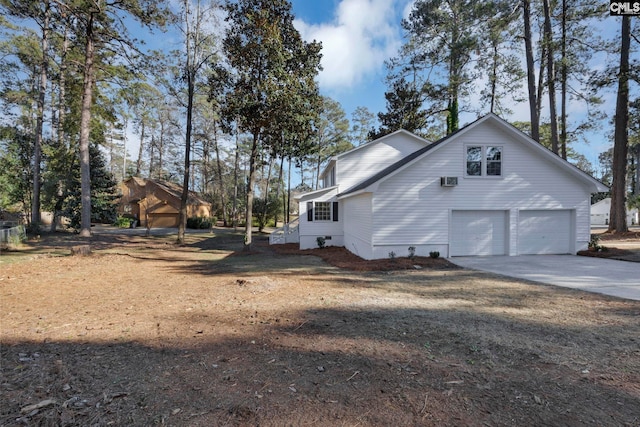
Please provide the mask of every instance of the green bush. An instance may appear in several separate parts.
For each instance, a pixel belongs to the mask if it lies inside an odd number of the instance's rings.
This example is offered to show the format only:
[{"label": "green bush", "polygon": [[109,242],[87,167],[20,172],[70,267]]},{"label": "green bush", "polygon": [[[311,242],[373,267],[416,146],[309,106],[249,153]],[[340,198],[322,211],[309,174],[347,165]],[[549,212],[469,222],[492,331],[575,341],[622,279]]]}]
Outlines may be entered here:
[{"label": "green bush", "polygon": [[216,221],[216,217],[206,217],[191,217],[187,219],[187,225],[186,223],[187,228],[194,229],[207,229],[211,228]]},{"label": "green bush", "polygon": [[408,249],[409,255],[408,254],[409,259],[413,259],[415,257],[415,253],[416,249],[414,246],[410,246]]},{"label": "green bush", "polygon": [[325,237],[320,236],[316,238],[316,240],[317,244],[320,249],[324,248],[326,244],[326,240]]},{"label": "green bush", "polygon": [[591,234],[590,239],[588,246],[589,250],[597,252],[601,252],[609,250],[604,246],[600,245],[600,236],[596,234]]},{"label": "green bush", "polygon": [[435,259],[439,258],[440,254],[439,251],[431,251],[429,254],[431,258]]},{"label": "green bush", "polygon": [[115,226],[119,228],[129,228],[131,223],[134,220],[126,217],[118,216],[113,224]]}]

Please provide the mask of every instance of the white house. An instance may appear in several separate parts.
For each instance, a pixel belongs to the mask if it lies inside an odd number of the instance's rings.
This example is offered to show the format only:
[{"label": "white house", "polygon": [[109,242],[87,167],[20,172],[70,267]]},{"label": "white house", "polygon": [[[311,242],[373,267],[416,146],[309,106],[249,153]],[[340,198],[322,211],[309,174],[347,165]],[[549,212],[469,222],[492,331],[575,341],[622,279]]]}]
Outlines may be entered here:
[{"label": "white house", "polygon": [[[391,134],[334,157],[322,174],[323,188],[300,196],[298,233],[291,232],[296,227],[287,227],[289,235],[295,235],[301,249],[318,248],[318,237],[323,238],[326,245],[343,246],[364,259],[386,259],[392,251],[398,256],[408,256],[410,247],[415,247],[415,255],[426,256],[436,250],[442,256],[546,254],[574,253],[587,247],[590,237],[590,193],[609,190],[605,185],[567,162],[497,116],[489,114],[439,141],[432,143],[403,130]],[[285,241],[280,230],[273,235],[272,243]]]},{"label": "white house", "polygon": [[[608,225],[611,205],[611,198],[606,198],[595,203],[591,207],[591,225]],[[639,222],[639,214],[637,209],[627,209],[627,225],[637,225]]]}]

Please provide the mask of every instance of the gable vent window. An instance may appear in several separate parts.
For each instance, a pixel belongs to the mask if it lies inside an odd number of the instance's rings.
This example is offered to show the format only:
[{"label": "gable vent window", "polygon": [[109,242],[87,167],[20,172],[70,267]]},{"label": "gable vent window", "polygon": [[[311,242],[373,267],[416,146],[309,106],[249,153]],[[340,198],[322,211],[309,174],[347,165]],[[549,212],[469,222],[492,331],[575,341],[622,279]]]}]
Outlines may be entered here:
[{"label": "gable vent window", "polygon": [[338,202],[307,202],[307,221],[311,222],[314,221],[338,221]]},{"label": "gable vent window", "polygon": [[502,147],[498,146],[466,146],[466,177],[473,177],[490,176],[497,177],[502,176]]}]

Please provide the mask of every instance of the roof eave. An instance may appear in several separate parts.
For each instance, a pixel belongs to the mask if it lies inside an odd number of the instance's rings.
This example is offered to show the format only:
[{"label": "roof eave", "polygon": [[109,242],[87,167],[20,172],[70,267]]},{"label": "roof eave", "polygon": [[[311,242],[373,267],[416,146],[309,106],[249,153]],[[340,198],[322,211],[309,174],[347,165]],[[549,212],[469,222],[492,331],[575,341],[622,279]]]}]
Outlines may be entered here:
[{"label": "roof eave", "polygon": [[317,195],[329,192],[333,190],[337,191],[338,186],[331,186],[333,187],[329,187],[320,189],[305,193],[299,195],[294,197],[294,200],[302,201],[304,199],[308,198],[312,198]]}]

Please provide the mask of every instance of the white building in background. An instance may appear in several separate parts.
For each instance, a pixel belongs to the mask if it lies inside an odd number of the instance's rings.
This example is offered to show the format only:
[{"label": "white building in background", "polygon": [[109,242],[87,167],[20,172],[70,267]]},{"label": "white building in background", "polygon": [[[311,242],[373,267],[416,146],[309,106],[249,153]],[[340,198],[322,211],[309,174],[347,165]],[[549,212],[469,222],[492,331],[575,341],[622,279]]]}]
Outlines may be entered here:
[{"label": "white building in background", "polygon": [[[611,205],[611,198],[607,198],[595,203],[591,207],[591,225],[608,225]],[[627,209],[627,225],[638,225],[640,220],[639,213],[637,209]]]}]

